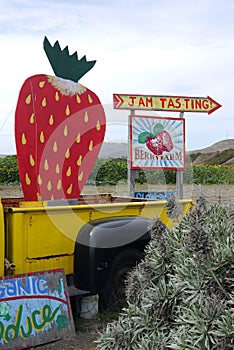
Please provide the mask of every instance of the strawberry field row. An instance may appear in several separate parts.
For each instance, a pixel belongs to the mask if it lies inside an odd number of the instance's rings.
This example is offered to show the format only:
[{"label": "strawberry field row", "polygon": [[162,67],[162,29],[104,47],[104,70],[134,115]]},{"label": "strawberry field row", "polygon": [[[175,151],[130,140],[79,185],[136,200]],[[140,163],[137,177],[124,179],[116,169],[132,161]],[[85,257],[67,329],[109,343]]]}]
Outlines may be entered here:
[{"label": "strawberry field row", "polygon": [[[234,184],[234,166],[206,165],[197,165],[195,166],[187,165],[186,169],[184,172],[184,183],[189,184],[193,183],[200,184]],[[127,159],[110,159],[98,159],[96,162],[88,180],[88,184],[107,185],[115,185],[121,182],[126,182],[128,173],[127,166]],[[138,178],[136,182],[141,184],[145,183],[152,184],[176,184],[176,171],[172,170],[163,171],[161,170],[156,170],[146,171],[140,170]],[[19,177],[17,160],[16,156],[8,156],[0,159],[0,184],[8,184],[19,183]]]}]

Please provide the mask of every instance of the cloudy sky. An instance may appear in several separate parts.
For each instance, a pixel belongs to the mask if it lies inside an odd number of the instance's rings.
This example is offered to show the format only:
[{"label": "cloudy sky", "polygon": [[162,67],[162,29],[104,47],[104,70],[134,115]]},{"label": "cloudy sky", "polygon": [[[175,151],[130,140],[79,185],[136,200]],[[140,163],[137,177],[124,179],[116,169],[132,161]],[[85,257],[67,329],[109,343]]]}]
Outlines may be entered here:
[{"label": "cloudy sky", "polygon": [[[52,44],[58,39],[62,48],[68,45],[71,54],[77,50],[80,57],[86,54],[88,60],[97,60],[96,65],[80,82],[96,93],[105,106],[107,117],[106,141],[127,141],[128,111],[113,110],[112,101],[113,93],[131,94],[191,96],[211,97],[223,106],[210,115],[203,113],[185,113],[186,125],[186,146],[189,151],[209,146],[218,141],[229,138],[234,138],[234,96],[234,0],[147,0],[143,1],[133,0],[49,0],[0,0],[0,42],[1,46],[0,65],[0,154],[15,154],[14,129],[14,113],[20,88],[26,78],[38,73],[53,74],[52,70],[43,49],[43,41],[45,34]],[[154,112],[155,115],[178,117],[178,113],[164,113]],[[150,115],[147,111],[143,115]]]}]

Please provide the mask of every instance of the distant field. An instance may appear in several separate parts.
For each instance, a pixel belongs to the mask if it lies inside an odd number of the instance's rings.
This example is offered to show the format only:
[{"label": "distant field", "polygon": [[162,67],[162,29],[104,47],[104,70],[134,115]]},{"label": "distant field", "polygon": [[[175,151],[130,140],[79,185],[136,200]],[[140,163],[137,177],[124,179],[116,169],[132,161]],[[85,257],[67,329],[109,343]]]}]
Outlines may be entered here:
[{"label": "distant field", "polygon": [[[183,191],[185,199],[192,199],[196,200],[201,195],[207,199],[208,201],[213,203],[218,201],[222,203],[234,203],[234,185],[184,185]],[[82,193],[85,194],[92,194],[109,193],[115,196],[128,196],[128,190],[127,185],[120,184],[115,186],[85,186]],[[8,185],[10,186],[0,186],[0,196],[4,198],[9,197],[16,197],[18,198],[23,196],[20,186],[14,185],[15,186]],[[168,186],[160,185],[156,186],[150,185],[148,187],[145,185],[136,185],[136,190],[159,190],[176,191],[176,185],[166,185]]]}]

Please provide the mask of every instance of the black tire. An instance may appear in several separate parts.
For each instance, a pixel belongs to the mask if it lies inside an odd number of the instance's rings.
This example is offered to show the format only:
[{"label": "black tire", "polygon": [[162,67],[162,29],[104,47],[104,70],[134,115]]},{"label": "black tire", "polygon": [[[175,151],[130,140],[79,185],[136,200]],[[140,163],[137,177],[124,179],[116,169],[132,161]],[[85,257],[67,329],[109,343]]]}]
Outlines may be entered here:
[{"label": "black tire", "polygon": [[125,304],[126,303],[125,290],[126,274],[138,263],[144,258],[144,254],[136,249],[127,249],[118,255],[113,262],[105,285],[103,289],[99,294],[99,307],[100,311],[108,310],[115,311],[120,311]]}]

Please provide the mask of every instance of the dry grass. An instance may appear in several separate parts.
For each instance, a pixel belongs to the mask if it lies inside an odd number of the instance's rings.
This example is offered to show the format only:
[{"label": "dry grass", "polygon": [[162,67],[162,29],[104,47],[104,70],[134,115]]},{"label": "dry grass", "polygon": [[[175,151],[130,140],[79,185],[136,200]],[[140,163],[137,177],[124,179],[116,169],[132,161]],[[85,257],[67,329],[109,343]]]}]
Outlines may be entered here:
[{"label": "dry grass", "polygon": [[[227,185],[184,185],[183,190],[185,199],[191,199],[195,200],[201,196],[205,197],[208,201],[212,203],[216,202],[227,203],[234,203],[234,185]],[[115,196],[128,196],[128,188],[126,184],[121,184],[114,186],[85,186],[82,192],[84,194],[94,194],[109,193]],[[14,197],[18,198],[23,196],[20,186],[15,185],[13,186],[5,186],[1,185],[0,188],[0,196],[3,198],[10,198]],[[176,191],[176,185],[136,185],[136,190],[147,190],[152,191],[157,190]]]},{"label": "dry grass", "polygon": [[[234,202],[234,185],[198,185],[192,184],[194,185],[184,185],[183,187],[184,199],[190,199],[197,200],[201,195],[206,198],[210,202],[216,202],[229,203]],[[83,192],[86,194],[91,194],[110,193],[116,196],[126,196],[128,192],[128,186],[122,184],[118,186],[85,186]],[[176,191],[176,185],[136,185],[136,190],[147,190],[152,191],[157,190]]]}]

